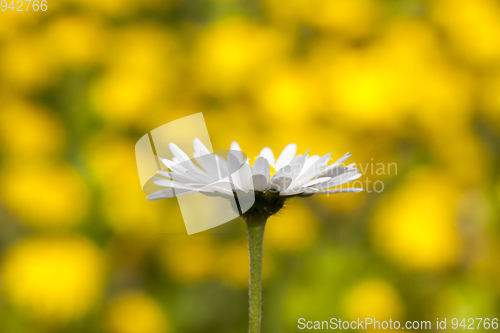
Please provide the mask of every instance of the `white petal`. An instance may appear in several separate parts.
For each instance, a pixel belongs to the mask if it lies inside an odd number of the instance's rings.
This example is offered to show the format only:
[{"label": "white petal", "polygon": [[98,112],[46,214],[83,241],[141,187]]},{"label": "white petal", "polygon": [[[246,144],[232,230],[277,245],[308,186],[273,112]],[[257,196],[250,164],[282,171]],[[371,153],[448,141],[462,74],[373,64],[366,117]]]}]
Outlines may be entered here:
[{"label": "white petal", "polygon": [[303,184],[316,177],[326,168],[325,164],[328,163],[329,159],[330,159],[331,153],[328,153],[321,157],[316,160],[310,167],[306,169],[304,166],[303,171],[296,180],[296,181]]},{"label": "white petal", "polygon": [[275,163],[275,159],[274,154],[271,148],[267,147],[264,147],[259,154],[259,158],[261,156],[268,160],[269,165],[273,166]]},{"label": "white petal", "polygon": [[230,173],[230,176],[236,188],[246,192],[253,190],[252,167],[247,163],[240,163],[239,159],[234,155],[234,151],[228,154],[228,169]]},{"label": "white petal", "polygon": [[160,158],[160,159],[165,166],[169,169],[173,171],[182,173],[187,171],[187,169],[180,164],[173,161],[169,160],[165,158]]},{"label": "white petal", "polygon": [[305,156],[303,155],[296,155],[289,164],[291,168],[291,176],[292,180],[293,180],[297,179],[301,172],[302,172],[305,161]]},{"label": "white petal", "polygon": [[237,157],[240,162],[241,163],[245,162],[243,158],[243,155],[241,149],[239,145],[236,141],[233,141],[230,145],[230,151]]},{"label": "white petal", "polygon": [[327,182],[333,178],[330,177],[322,177],[310,181],[307,183],[303,185],[306,186],[311,186],[323,183],[323,182]]},{"label": "white petal", "polygon": [[304,187],[300,186],[302,185],[296,182],[297,181],[292,181],[288,187],[283,191],[280,192],[280,195],[284,196],[300,194],[304,192]]},{"label": "white petal", "polygon": [[325,194],[342,193],[358,193],[364,191],[364,189],[360,188],[345,188],[343,189],[335,189],[320,191],[314,192],[314,194]]},{"label": "white petal", "polygon": [[349,153],[349,152],[347,153],[331,165],[324,171],[326,172],[330,171],[329,170],[337,167],[343,163],[350,157],[353,155]]},{"label": "white petal", "polygon": [[207,173],[200,169],[196,167],[196,171],[168,172],[161,170],[157,172],[164,177],[172,178],[182,183],[195,182],[205,183],[208,184],[214,181]]},{"label": "white petal", "polygon": [[217,166],[217,161],[215,155],[216,154],[199,154],[195,153],[194,156],[196,161],[207,173],[212,180],[213,181],[219,179],[219,172]]},{"label": "white petal", "polygon": [[252,168],[249,163],[244,163],[238,171],[241,184],[242,185],[241,189],[245,192],[254,191],[253,184],[252,172]]},{"label": "white petal", "polygon": [[340,165],[346,161],[346,160],[352,156],[353,155],[349,153],[348,151],[345,155],[340,158],[335,162],[331,165],[333,166],[337,166]]},{"label": "white petal", "polygon": [[168,172],[163,170],[159,170],[158,173],[159,174],[164,177],[169,178],[171,178],[171,174],[172,176],[173,172]]},{"label": "white petal", "polygon": [[217,168],[217,173],[218,171],[219,176],[218,180],[221,179],[228,177],[228,167],[227,163],[225,159],[218,155],[214,154],[215,159]]},{"label": "white petal", "polygon": [[254,191],[262,192],[267,190],[269,187],[269,185],[268,178],[261,174],[255,174],[252,176],[253,180]]},{"label": "white petal", "polygon": [[180,196],[185,194],[192,193],[192,191],[190,190],[182,190],[176,189],[176,190],[169,188],[171,189],[165,189],[157,191],[147,196],[147,200],[151,201]]},{"label": "white petal", "polygon": [[289,189],[288,189],[284,191],[279,194],[281,196],[292,196],[299,195],[303,193],[304,193],[304,189],[302,187],[301,189],[297,191],[293,191]]},{"label": "white petal", "polygon": [[270,188],[276,191],[283,192],[287,189],[292,182],[292,178],[288,177],[273,177],[271,181],[271,183]]},{"label": "white petal", "polygon": [[189,171],[185,173],[172,173],[171,177],[176,180],[185,183],[191,182],[203,184],[209,184],[213,182],[213,180],[205,173],[201,173]]},{"label": "white petal", "polygon": [[318,160],[320,159],[320,156],[318,155],[315,155],[311,156],[306,156],[306,159],[304,165],[304,170],[306,170]]},{"label": "white petal", "polygon": [[202,172],[209,176],[212,182],[227,177],[228,171],[227,162],[221,157],[215,154],[197,155],[195,152],[195,158],[198,164],[202,166],[206,171],[206,173]]},{"label": "white petal", "polygon": [[180,189],[191,190],[196,190],[195,188],[186,184],[183,184],[179,182],[175,181],[167,180],[168,179],[163,179],[161,180],[156,180],[155,179],[154,184],[165,187]]},{"label": "white petal", "polygon": [[228,171],[230,175],[238,171],[243,163],[241,162],[235,154],[233,151],[228,154],[227,159]]},{"label": "white petal", "polygon": [[239,172],[238,172],[242,165],[238,159],[233,153],[229,153],[227,157],[227,161],[229,176],[232,182],[236,188],[237,189],[243,190],[244,185],[243,187],[242,181],[241,181]]},{"label": "white petal", "polygon": [[210,152],[203,143],[200,139],[196,138],[193,141],[193,146],[195,150],[196,153],[200,155],[210,154]]},{"label": "white petal", "polygon": [[357,169],[352,169],[345,173],[338,176],[332,178],[332,179],[325,183],[323,183],[319,185],[313,186],[316,189],[325,189],[341,185],[354,180],[357,179],[363,175],[359,173],[358,174],[359,170]]},{"label": "white petal", "polygon": [[350,168],[345,166],[337,166],[339,167],[330,168],[330,167],[324,172],[320,175],[317,177],[335,177],[344,173],[349,170],[350,170]]},{"label": "white petal", "polygon": [[270,168],[268,160],[264,157],[263,158],[262,156],[257,158],[257,159],[254,163],[252,170],[253,174],[256,175],[260,174],[265,176],[268,181],[270,177]]},{"label": "white petal", "polygon": [[294,157],[296,153],[297,149],[297,145],[295,143],[291,143],[285,147],[277,160],[274,165],[274,169],[278,170],[280,169],[291,162]]},{"label": "white petal", "polygon": [[192,183],[197,182],[197,180],[191,177],[186,173],[178,173],[172,172],[170,178],[171,178],[176,181],[182,183],[186,184],[187,183]]},{"label": "white petal", "polygon": [[233,195],[233,188],[228,178],[226,178],[219,181],[213,183],[207,186],[206,189],[210,191],[210,190],[218,192],[227,195]]},{"label": "white petal", "polygon": [[178,146],[171,142],[170,144],[169,142],[169,147],[174,156],[179,160],[179,162],[189,161],[190,159],[188,155],[181,150]]},{"label": "white petal", "polygon": [[271,177],[271,179],[275,178],[286,177],[291,178],[292,169],[290,165],[286,165],[277,172]]},{"label": "white petal", "polygon": [[193,161],[177,146],[173,143],[169,144],[170,149],[174,155],[175,156],[173,160],[174,164],[177,160],[180,163],[176,164],[175,165],[175,166],[179,165],[190,173],[205,174],[205,172],[193,163]]}]

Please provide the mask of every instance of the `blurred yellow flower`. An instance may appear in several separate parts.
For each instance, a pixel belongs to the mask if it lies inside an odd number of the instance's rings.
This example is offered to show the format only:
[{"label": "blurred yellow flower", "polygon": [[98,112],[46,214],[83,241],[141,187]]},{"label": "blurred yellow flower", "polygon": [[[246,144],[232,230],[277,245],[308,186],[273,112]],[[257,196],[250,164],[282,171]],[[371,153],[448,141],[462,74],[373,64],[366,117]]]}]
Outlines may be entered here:
[{"label": "blurred yellow flower", "polygon": [[174,73],[175,65],[177,65],[179,48],[177,37],[166,26],[150,23],[140,23],[138,24],[130,25],[114,31],[113,39],[110,46],[110,52],[107,58],[107,64],[111,72],[117,72],[124,71],[128,73],[163,78],[170,78]]},{"label": "blurred yellow flower", "polygon": [[321,107],[321,100],[318,96],[318,89],[317,84],[306,70],[297,64],[290,64],[270,70],[262,76],[262,81],[257,81],[253,88],[258,107],[262,113],[269,121],[272,119],[276,121],[299,121],[311,116],[311,112],[317,112]]},{"label": "blurred yellow flower", "polygon": [[110,73],[101,78],[94,87],[93,93],[92,97],[100,114],[109,120],[118,120],[122,122],[129,123],[140,122],[143,117],[148,117],[148,115],[144,114],[144,110],[150,110],[154,108],[163,88],[157,84],[153,78],[126,73]]},{"label": "blurred yellow flower", "polygon": [[14,157],[23,157],[31,160],[52,155],[61,152],[65,142],[65,134],[61,123],[53,114],[41,106],[22,100],[12,100],[6,102],[2,107],[0,111],[0,149]]},{"label": "blurred yellow flower", "polygon": [[324,58],[323,52],[328,51],[321,42],[316,45],[311,53],[311,63],[320,80],[324,82],[324,93],[330,108],[334,111],[329,114],[336,121],[347,121],[352,124],[381,128],[388,128],[398,133],[405,127],[400,124],[408,120],[416,120],[417,124],[437,131],[444,127],[455,127],[467,121],[472,103],[472,80],[470,75],[463,69],[450,63],[441,49],[437,35],[424,21],[413,19],[400,19],[393,22],[386,27],[380,37],[368,46],[354,49],[338,48],[328,60]]},{"label": "blurred yellow flower", "polygon": [[187,283],[200,282],[208,279],[212,276],[217,255],[215,245],[211,239],[207,236],[194,236],[190,237],[182,236],[177,237],[173,236],[167,238],[161,248],[160,257],[161,262],[166,271],[173,277],[179,281]]},{"label": "blurred yellow flower", "polygon": [[403,304],[397,291],[388,283],[382,280],[376,279],[367,279],[355,285],[344,294],[343,305],[346,317],[350,320],[355,320],[365,318],[374,318],[379,321],[398,320],[401,316],[403,312]]},{"label": "blurred yellow flower", "polygon": [[479,66],[483,66],[500,59],[500,4],[494,0],[437,0],[429,3],[431,17],[442,26],[450,39],[451,44],[458,55],[474,63]]},{"label": "blurred yellow flower", "polygon": [[263,70],[282,61],[285,52],[289,47],[287,39],[271,29],[243,18],[234,18],[219,21],[204,30],[195,43],[192,66],[197,79],[197,83],[205,91],[217,95],[224,96],[239,91],[248,85],[250,81],[263,72]]},{"label": "blurred yellow flower", "polygon": [[36,88],[46,83],[52,78],[54,62],[48,53],[47,47],[37,35],[19,35],[5,43],[0,51],[0,67],[2,74],[4,80],[17,89],[21,91],[28,91],[33,88]]},{"label": "blurred yellow flower", "polygon": [[350,38],[356,38],[363,37],[373,32],[379,17],[381,9],[380,4],[377,0],[318,0],[306,1],[296,0],[288,1],[286,7],[278,0],[264,0],[265,7],[269,12],[270,16],[279,22],[290,23],[305,23],[313,27],[335,32]]},{"label": "blurred yellow flower", "polygon": [[375,47],[373,51],[385,60],[385,64],[397,81],[393,91],[395,100],[400,112],[404,115],[408,114],[422,125],[434,131],[440,131],[444,128],[462,125],[468,120],[468,112],[472,105],[472,82],[471,77],[463,68],[454,65],[447,59],[437,33],[429,24],[422,20],[416,19],[399,19],[391,23],[387,28],[379,43]]},{"label": "blurred yellow flower", "polygon": [[304,2],[309,4],[303,13],[305,21],[312,26],[338,32],[349,37],[362,37],[367,35],[373,33],[375,27],[379,17],[381,9],[379,1],[375,0],[314,0],[311,2]]},{"label": "blurred yellow flower", "polygon": [[347,121],[367,126],[394,126],[397,121],[398,103],[394,96],[398,88],[398,79],[384,55],[380,55],[375,52],[367,51],[342,50],[337,57],[315,69],[321,75],[324,82],[325,95],[330,106],[335,112],[330,114],[338,121]]},{"label": "blurred yellow flower", "polygon": [[117,121],[125,123],[135,123],[143,121],[143,118],[150,118],[155,116],[143,112],[154,110],[173,94],[173,82],[176,77],[178,68],[177,41],[164,27],[152,25],[136,25],[115,32],[110,47],[109,55],[106,61],[106,69],[104,73],[91,87],[91,98],[98,112],[106,119],[110,121]]},{"label": "blurred yellow flower", "polygon": [[129,292],[114,300],[110,306],[106,316],[106,331],[112,333],[165,333],[169,331],[166,319],[162,309],[156,301],[148,295],[142,292]]},{"label": "blurred yellow flower", "polygon": [[266,226],[265,239],[265,243],[271,247],[280,251],[293,253],[302,251],[308,248],[313,244],[317,237],[319,227],[318,222],[308,208],[301,203],[297,201],[286,207],[277,215],[270,218]]},{"label": "blurred yellow flower", "polygon": [[420,170],[415,172],[403,186],[389,194],[375,212],[372,227],[374,242],[387,256],[395,261],[401,266],[413,269],[428,271],[441,270],[456,264],[460,243],[455,220],[455,210],[461,191],[441,173],[430,170]]},{"label": "blurred yellow flower", "polygon": [[66,321],[81,317],[89,311],[100,295],[103,284],[103,264],[100,253],[94,245],[84,238],[69,236],[62,237],[37,237],[25,239],[11,248],[3,258],[1,267],[2,289],[6,299],[36,318],[51,321]]},{"label": "blurred yellow flower", "polygon": [[56,59],[58,63],[79,66],[93,64],[102,57],[102,53],[104,49],[105,35],[105,31],[100,25],[96,19],[88,16],[78,15],[68,15],[50,21],[44,33],[43,37],[47,45],[51,58]]},{"label": "blurred yellow flower", "polygon": [[14,163],[6,167],[0,174],[0,196],[5,205],[25,223],[31,226],[39,228],[58,228],[72,226],[81,221],[87,211],[88,205],[88,191],[81,177],[75,170],[64,164],[42,163],[33,163],[29,164],[24,163]]}]

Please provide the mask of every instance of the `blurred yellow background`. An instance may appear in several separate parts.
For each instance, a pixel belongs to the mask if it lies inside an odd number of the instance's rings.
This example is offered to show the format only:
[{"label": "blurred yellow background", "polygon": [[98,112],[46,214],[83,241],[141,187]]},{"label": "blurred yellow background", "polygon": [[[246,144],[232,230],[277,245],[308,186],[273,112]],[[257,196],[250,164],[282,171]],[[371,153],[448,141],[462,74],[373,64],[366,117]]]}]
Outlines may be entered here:
[{"label": "blurred yellow background", "polygon": [[[135,163],[134,143],[145,133],[164,123],[202,111],[215,149],[227,149],[234,139],[250,157],[257,155],[262,147],[269,146],[278,154],[288,142],[296,142],[301,153],[344,155],[348,150],[355,155],[348,161],[367,165],[397,163],[397,173],[363,172],[373,191],[292,200],[276,217],[270,218],[265,236],[263,332],[296,332],[299,317],[309,320],[350,319],[374,317],[380,320],[432,320],[438,318],[491,318],[500,313],[500,209],[500,1],[490,0],[192,0],[143,1],[49,0],[46,12],[0,10],[0,333],[63,332],[155,333],[168,332],[246,332],[248,259],[243,221],[233,221],[227,232],[205,232],[187,238],[176,199],[148,202],[142,193]],[[374,181],[384,182],[383,191],[373,192]]]}]

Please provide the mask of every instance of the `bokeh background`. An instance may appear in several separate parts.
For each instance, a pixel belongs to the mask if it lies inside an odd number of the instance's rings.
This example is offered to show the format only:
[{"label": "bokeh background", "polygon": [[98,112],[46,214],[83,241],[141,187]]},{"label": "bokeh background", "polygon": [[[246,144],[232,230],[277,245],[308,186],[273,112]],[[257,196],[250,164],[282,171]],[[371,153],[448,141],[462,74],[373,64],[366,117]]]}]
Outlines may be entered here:
[{"label": "bokeh background", "polygon": [[[302,154],[310,147],[312,155],[333,152],[334,158],[352,151],[352,161],[369,168],[361,180],[382,181],[384,191],[293,199],[280,214],[269,221],[265,238],[263,332],[296,332],[298,319],[320,320],[374,317],[380,320],[432,320],[438,318],[492,318],[500,313],[500,228],[500,2],[495,0],[180,0],[77,0],[49,1],[47,12],[0,12],[0,333],[63,332],[155,333],[168,332],[246,332],[247,322],[247,248],[243,221],[234,221],[221,232],[208,232],[186,237],[176,199],[148,202],[142,193],[135,164],[134,143],[146,132],[164,123],[202,111],[215,149],[227,149],[234,139],[250,157],[257,155],[262,147],[269,146],[278,154],[288,142],[296,142]],[[387,163],[397,163],[397,172],[388,172]]]}]

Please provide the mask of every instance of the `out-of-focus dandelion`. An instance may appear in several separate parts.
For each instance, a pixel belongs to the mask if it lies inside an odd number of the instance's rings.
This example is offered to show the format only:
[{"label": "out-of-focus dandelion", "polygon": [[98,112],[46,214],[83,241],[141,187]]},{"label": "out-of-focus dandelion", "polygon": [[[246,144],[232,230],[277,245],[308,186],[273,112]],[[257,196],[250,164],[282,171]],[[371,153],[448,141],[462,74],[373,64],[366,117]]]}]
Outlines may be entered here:
[{"label": "out-of-focus dandelion", "polygon": [[[34,227],[48,229],[67,228],[81,222],[87,211],[89,200],[89,192],[80,175],[67,165],[61,164],[40,162],[29,165],[24,163],[13,163],[5,168],[0,175],[0,197],[8,208],[24,223]],[[26,203],[30,204],[30,209],[26,209]]]},{"label": "out-of-focus dandelion", "polygon": [[37,319],[52,321],[67,321],[81,317],[88,311],[100,295],[103,282],[103,265],[98,249],[91,243],[85,239],[76,237],[67,236],[63,237],[42,237],[25,239],[8,251],[2,262],[1,269],[2,287],[5,298]]},{"label": "out-of-focus dandelion", "polygon": [[38,88],[52,79],[51,75],[54,67],[54,61],[50,57],[46,45],[35,36],[29,35],[19,36],[5,44],[0,52],[0,66],[4,79],[13,87],[21,91],[30,91],[31,89]]},{"label": "out-of-focus dandelion", "polygon": [[448,182],[440,173],[427,170],[419,170],[414,173],[403,187],[395,191],[380,205],[375,214],[373,228],[374,242],[387,256],[404,267],[424,271],[437,271],[447,268],[456,264],[458,258],[460,243],[456,222],[456,208],[461,192],[455,185]]},{"label": "out-of-focus dandelion", "polygon": [[52,156],[61,152],[64,147],[65,139],[65,135],[63,127],[60,121],[49,111],[39,105],[27,102],[28,101],[15,99],[6,101],[2,105],[2,109],[0,113],[0,149],[4,152],[18,160],[20,159],[33,161],[42,157]]},{"label": "out-of-focus dandelion", "polygon": [[149,201],[198,193],[230,197],[240,192],[254,192],[255,200],[252,207],[241,213],[247,224],[250,258],[250,284],[249,288],[250,306],[249,312],[251,333],[260,333],[262,286],[262,260],[264,229],[268,218],[280,210],[288,198],[295,196],[307,196],[315,194],[324,194],[350,192],[361,192],[362,188],[334,188],[359,178],[361,175],[355,165],[341,166],[351,155],[347,153],[331,165],[327,165],[331,157],[331,152],[323,156],[315,155],[311,157],[308,153],[296,155],[297,149],[296,144],[288,144],[276,160],[272,149],[264,147],[253,163],[244,156],[238,143],[232,142],[227,159],[211,153],[197,137],[193,143],[194,148],[193,161],[177,146],[173,143],[168,144],[173,156],[172,160],[161,158],[161,160],[170,171],[161,170],[157,173],[165,178],[154,176],[154,184],[167,188],[148,195]]},{"label": "out-of-focus dandelion", "polygon": [[146,332],[153,333],[165,333],[169,331],[166,319],[162,310],[155,300],[145,293],[135,291],[122,295],[112,303],[107,313],[106,324],[107,331],[111,333],[142,333]]},{"label": "out-of-focus dandelion", "polygon": [[142,25],[132,26],[117,32],[109,47],[108,57],[105,61],[106,69],[103,73],[91,86],[90,97],[98,113],[106,120],[122,123],[140,123],[143,119],[143,109],[153,109],[162,101],[170,96],[175,88],[173,84],[177,78],[178,59],[177,54],[177,40],[171,33],[156,25],[146,24]]},{"label": "out-of-focus dandelion", "polygon": [[196,41],[193,62],[193,68],[197,77],[196,81],[200,89],[218,96],[230,96],[236,92],[243,90],[256,78],[255,74],[260,73],[259,69],[263,67],[267,68],[282,63],[285,58],[286,51],[289,47],[289,41],[274,30],[258,24],[250,20],[241,18],[233,18],[220,21],[207,28]]},{"label": "out-of-focus dandelion", "polygon": [[103,48],[106,38],[106,32],[97,20],[92,18],[80,15],[67,15],[52,21],[47,28],[43,37],[47,45],[51,45],[48,49],[51,58],[56,58],[58,64],[83,67],[91,65],[102,59],[104,47]]},{"label": "out-of-focus dandelion", "polygon": [[491,0],[479,0],[475,1],[459,0],[438,0],[430,3],[430,16],[442,27],[449,38],[449,42],[458,55],[478,66],[484,66],[492,63],[498,60],[500,56],[500,6],[497,1]]},{"label": "out-of-focus dandelion", "polygon": [[347,317],[352,320],[359,318],[377,318],[377,320],[396,320],[401,317],[402,311],[402,302],[398,293],[391,285],[384,281],[376,279],[369,279],[357,284],[348,291],[344,297],[344,307]]}]

